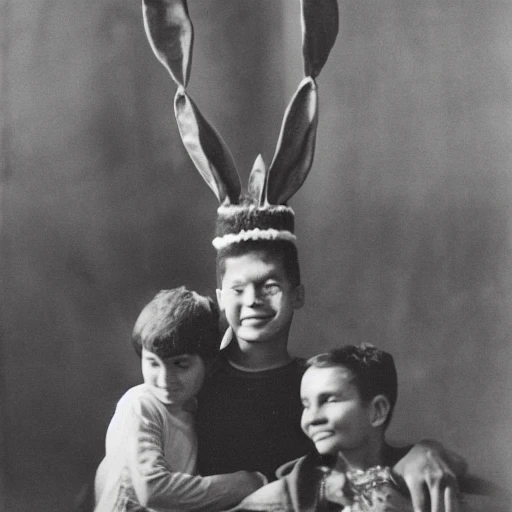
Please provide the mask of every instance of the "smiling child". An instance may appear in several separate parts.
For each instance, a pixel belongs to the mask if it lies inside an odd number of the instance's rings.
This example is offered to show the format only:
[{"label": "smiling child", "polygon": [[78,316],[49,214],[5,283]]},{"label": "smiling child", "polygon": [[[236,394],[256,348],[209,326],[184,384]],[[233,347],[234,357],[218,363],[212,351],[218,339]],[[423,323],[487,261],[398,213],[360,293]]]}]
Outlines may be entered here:
[{"label": "smiling child", "polygon": [[411,502],[401,492],[392,477],[390,469],[408,450],[393,448],[385,442],[384,434],[391,418],[397,395],[397,378],[392,356],[369,345],[357,347],[349,345],[309,359],[302,381],[300,394],[303,407],[301,425],[304,432],[314,443],[316,450],[282,467],[279,472],[282,478],[262,488],[244,500],[235,510],[242,511],[311,512],[315,511],[340,510],[344,507],[353,512],[381,510],[373,507],[373,502],[382,503],[385,499],[386,510],[406,512],[412,510]]},{"label": "smiling child", "polygon": [[244,471],[205,477],[195,476],[196,470],[197,442],[194,429],[195,397],[202,385],[211,359],[216,354],[219,340],[218,311],[212,300],[181,287],[176,289],[161,291],[142,311],[135,324],[132,341],[136,352],[141,358],[141,366],[144,383],[129,389],[119,401],[106,435],[106,454],[97,471],[95,485],[96,505],[95,512],[119,512],[153,510],[170,512],[184,510],[213,512],[231,507],[266,482],[261,474]]},{"label": "smiling child", "polygon": [[[303,431],[314,442],[314,451],[281,467],[279,472],[280,479],[263,487],[244,500],[233,512],[338,512],[411,512],[415,510],[405,482],[392,469],[409,448],[396,448],[386,442],[385,433],[391,419],[397,398],[397,375],[392,355],[371,345],[364,344],[359,346],[347,345],[309,359],[301,384],[300,392],[303,409],[301,424]],[[505,512],[509,510],[509,498],[491,483],[477,477],[471,477],[461,482],[461,489],[466,493],[444,503],[447,512]]]}]

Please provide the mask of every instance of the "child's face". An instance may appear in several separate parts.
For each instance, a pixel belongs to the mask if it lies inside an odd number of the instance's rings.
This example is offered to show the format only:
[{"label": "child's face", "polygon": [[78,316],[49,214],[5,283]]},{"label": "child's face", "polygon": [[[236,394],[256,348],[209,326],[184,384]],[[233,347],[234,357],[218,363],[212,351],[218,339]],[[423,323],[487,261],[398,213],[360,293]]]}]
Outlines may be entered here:
[{"label": "child's face", "polygon": [[265,253],[253,252],[239,256],[227,258],[225,262],[225,271],[221,285],[221,289],[216,291],[220,309],[225,312],[227,320],[238,338],[250,343],[259,342],[267,342],[280,339],[287,335],[293,316],[294,310],[300,308],[303,304],[303,285],[293,287],[287,276],[281,261],[266,257]]},{"label": "child's face", "polygon": [[142,348],[141,363],[144,382],[150,386],[153,392],[160,401],[166,404],[181,406],[189,400],[197,395],[202,385],[205,374],[205,366],[204,362],[200,356],[196,354],[185,354],[173,357],[162,359],[154,353]]},{"label": "child's face", "polygon": [[336,454],[341,451],[356,450],[365,446],[373,430],[371,419],[371,406],[362,400],[358,390],[352,382],[352,376],[350,371],[340,366],[323,368],[311,367],[306,370],[301,383],[301,397],[304,407],[301,422],[302,429],[305,433],[315,444],[317,451],[321,454]]}]

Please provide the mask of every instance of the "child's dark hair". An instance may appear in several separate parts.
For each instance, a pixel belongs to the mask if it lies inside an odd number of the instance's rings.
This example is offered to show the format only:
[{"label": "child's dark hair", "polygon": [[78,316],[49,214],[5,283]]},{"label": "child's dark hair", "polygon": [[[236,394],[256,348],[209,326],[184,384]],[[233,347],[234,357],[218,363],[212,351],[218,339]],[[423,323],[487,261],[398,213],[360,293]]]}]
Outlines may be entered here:
[{"label": "child's dark hair", "polygon": [[226,267],[224,262],[229,258],[242,256],[252,252],[259,252],[264,253],[266,258],[273,259],[279,259],[282,263],[286,274],[293,287],[300,285],[301,281],[297,248],[292,242],[280,240],[250,240],[230,244],[217,252],[216,265],[217,283],[220,288]]},{"label": "child's dark hair", "polygon": [[390,410],[384,425],[386,428],[391,420],[394,407],[396,403],[398,386],[396,369],[393,358],[390,354],[369,344],[363,344],[359,346],[347,345],[313,357],[306,362],[307,367],[316,367],[320,368],[340,366],[349,370],[353,377],[353,381],[359,392],[361,397],[365,402],[369,402],[376,396],[381,394],[387,397],[390,403]]},{"label": "child's dark hair", "polygon": [[144,307],[135,324],[132,335],[132,343],[139,357],[143,348],[162,358],[172,357],[184,354],[197,354],[205,358],[210,358],[215,355],[220,345],[219,314],[218,308],[211,298],[202,296],[183,287],[161,291]]}]

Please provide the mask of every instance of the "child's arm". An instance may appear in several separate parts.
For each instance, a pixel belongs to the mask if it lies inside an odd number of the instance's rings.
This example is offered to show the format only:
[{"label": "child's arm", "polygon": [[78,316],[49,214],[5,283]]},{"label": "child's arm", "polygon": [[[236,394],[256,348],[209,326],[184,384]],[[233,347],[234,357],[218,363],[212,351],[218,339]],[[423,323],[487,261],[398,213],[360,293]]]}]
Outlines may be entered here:
[{"label": "child's arm", "polygon": [[214,512],[218,510],[224,510],[233,506],[267,482],[261,474],[244,471],[228,474],[201,477],[173,471],[164,457],[163,445],[164,437],[162,417],[156,411],[152,403],[143,401],[137,405],[131,404],[128,411],[117,411],[116,414],[123,414],[123,429],[127,438],[125,446],[128,456],[127,462],[133,486],[138,500],[141,505],[149,508]]},{"label": "child's arm", "polygon": [[415,512],[446,512],[458,510],[459,493],[457,480],[466,474],[467,464],[460,456],[446,449],[439,442],[428,440],[423,440],[413,446],[404,457],[397,462],[393,470],[403,478],[409,489]]}]

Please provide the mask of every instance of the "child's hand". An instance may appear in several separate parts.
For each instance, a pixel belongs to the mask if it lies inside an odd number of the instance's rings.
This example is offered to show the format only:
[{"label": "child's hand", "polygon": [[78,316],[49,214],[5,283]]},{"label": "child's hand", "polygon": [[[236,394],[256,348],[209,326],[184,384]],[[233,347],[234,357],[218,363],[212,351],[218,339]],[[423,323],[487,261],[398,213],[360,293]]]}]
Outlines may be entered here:
[{"label": "child's hand", "polygon": [[459,495],[457,481],[457,476],[462,476],[465,472],[467,467],[465,461],[459,456],[445,449],[440,443],[430,440],[423,440],[416,444],[393,468],[395,472],[403,478],[410,492],[413,506],[415,512],[457,512],[459,508]]}]

